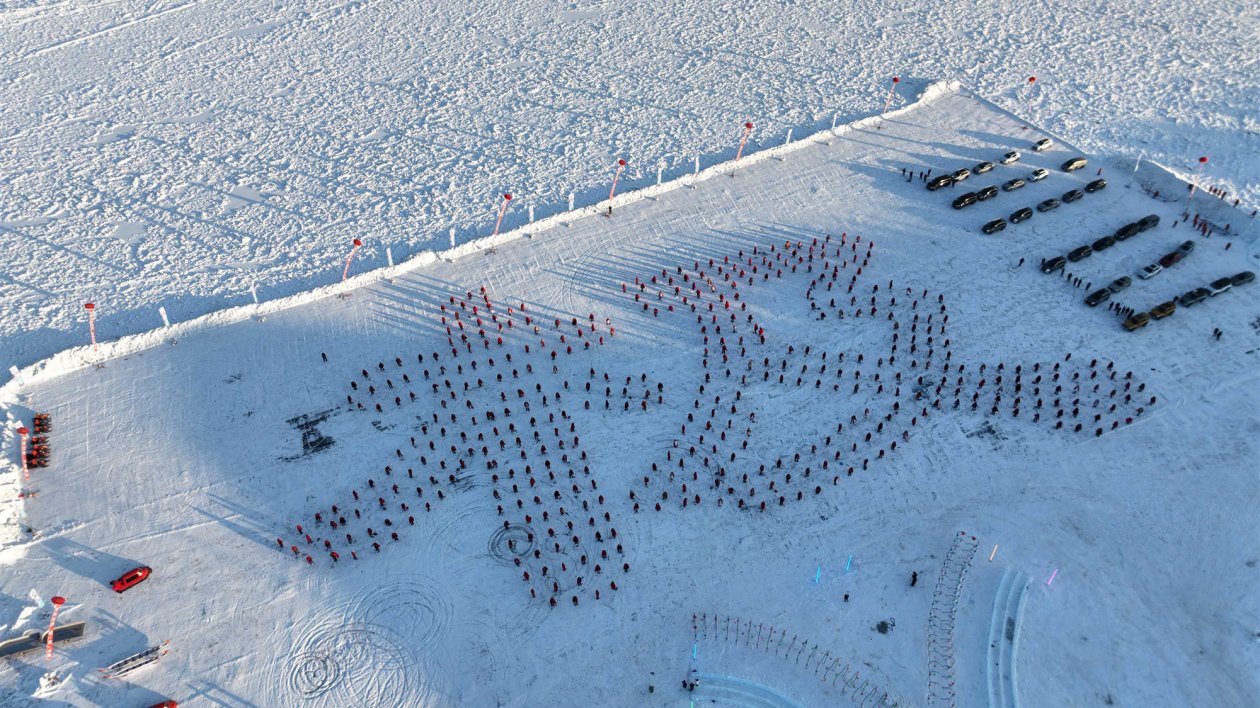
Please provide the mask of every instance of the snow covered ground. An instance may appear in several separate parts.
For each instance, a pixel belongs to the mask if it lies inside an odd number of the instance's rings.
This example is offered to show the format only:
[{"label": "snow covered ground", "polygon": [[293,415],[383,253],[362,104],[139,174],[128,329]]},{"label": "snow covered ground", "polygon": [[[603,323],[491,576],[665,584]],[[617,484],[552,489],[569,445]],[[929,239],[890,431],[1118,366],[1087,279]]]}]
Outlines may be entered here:
[{"label": "snow covered ground", "polygon": [[696,155],[707,165],[732,157],[743,121],[756,123],[750,150],[780,144],[790,128],[799,135],[879,111],[893,74],[902,78],[900,103],[929,81],[949,77],[1101,155],[1150,159],[1191,174],[1200,155],[1212,156],[1204,178],[1243,198],[1246,214],[1260,203],[1256,7],[1246,2],[971,3],[799,2],[462,2],[159,0],[95,2],[5,1],[0,6],[0,248],[7,255],[0,279],[0,367],[22,366],[84,340],[83,302],[97,302],[101,336],[109,338],[150,329],[162,305],[176,322],[249,300],[251,284],[265,300],[335,281],[351,238],[364,238],[359,268],[445,246],[452,227],[461,241],[490,232],[499,193],[516,194],[508,225],[563,209],[571,192],[579,204],[603,197],[617,157],[629,159],[623,190],[690,171]]},{"label": "snow covered ground", "polygon": [[[1152,212],[1161,225],[1068,268],[1097,287],[1193,237],[1195,252],[1153,280],[1136,280],[1115,299],[1142,310],[1222,275],[1256,266],[1256,238],[1197,237],[1180,218],[1185,200],[1156,199],[1123,172],[1104,168],[1108,189],[985,237],[979,224],[1093,180],[1101,160],[1061,135],[1045,154],[1025,150],[1042,132],[966,91],[933,91],[931,101],[820,142],[617,207],[611,218],[593,215],[333,295],[106,346],[69,352],[4,389],[10,421],[51,412],[53,465],[23,484],[14,468],[5,477],[8,544],[0,577],[0,622],[12,636],[48,621],[27,594],[67,596],[64,621],[87,620],[88,638],[60,648],[49,666],[35,653],[0,667],[0,701],[21,705],[50,665],[69,679],[40,705],[146,705],[167,696],[192,705],[447,706],[859,705],[944,703],[941,667],[953,662],[957,705],[985,705],[991,692],[990,645],[1014,604],[1009,569],[1028,575],[1013,660],[1022,705],[1252,705],[1259,701],[1257,559],[1257,284],[1242,286],[1130,334],[1108,310],[1083,306],[1085,290],[1034,265]],[[1050,178],[957,212],[948,205],[963,187],[931,194],[900,170],[944,172],[995,158],[1016,147],[1026,158],[963,183],[969,190],[1048,167]],[[100,680],[95,669],[170,638],[171,654],[125,681]],[[143,562],[155,576],[122,596],[107,581]],[[1086,171],[1064,175],[1056,166],[1078,152],[1092,159]],[[1055,429],[1056,396],[1067,426]],[[10,422],[5,449],[17,456]]]}]

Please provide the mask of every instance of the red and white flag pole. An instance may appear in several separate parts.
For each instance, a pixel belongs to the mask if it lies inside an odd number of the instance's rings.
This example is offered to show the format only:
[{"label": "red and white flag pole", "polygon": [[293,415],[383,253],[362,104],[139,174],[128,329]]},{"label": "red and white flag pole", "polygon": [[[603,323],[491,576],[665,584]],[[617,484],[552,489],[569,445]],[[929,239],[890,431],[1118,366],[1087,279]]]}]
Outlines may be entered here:
[{"label": "red and white flag pole", "polygon": [[21,436],[21,457],[24,480],[29,480],[29,469],[27,459],[27,446],[29,429],[24,426],[18,428],[16,432]]},{"label": "red and white flag pole", "polygon": [[494,231],[493,235],[497,236],[499,232],[508,204],[513,198],[511,194],[504,194],[502,203]]},{"label": "red and white flag pole", "polygon": [[343,272],[342,283],[346,280],[348,275],[348,271],[353,257],[355,253],[362,244],[362,240],[355,238],[352,242],[352,251],[348,254]]},{"label": "red and white flag pole", "polygon": [[50,599],[54,607],[50,620],[49,628],[47,633],[46,650],[46,661],[51,661],[53,655],[54,633],[56,620],[61,606],[65,603],[65,599],[60,596],[54,596]]},{"label": "red and white flag pole", "polygon": [[620,175],[626,165],[626,161],[623,159],[618,159],[616,168],[609,195],[609,204],[606,216],[611,216],[612,210],[611,202],[614,197],[617,184]]},{"label": "red and white flag pole", "polygon": [[[740,160],[747,141],[754,126],[752,122],[746,122],[744,125],[744,131],[741,138],[735,159],[736,164]],[[731,176],[735,177],[735,172],[732,170]]]},{"label": "red and white flag pole", "polygon": [[886,101],[883,109],[881,112],[881,118],[886,113],[891,104],[895,91],[895,89],[900,80],[898,76],[893,76],[889,92],[886,98]]},{"label": "red and white flag pole", "polygon": [[1201,176],[1204,165],[1208,162],[1208,157],[1204,156],[1198,159],[1198,170],[1197,168],[1195,179],[1191,186],[1189,194],[1188,201],[1193,198],[1195,192],[1201,179]]},{"label": "red and white flag pole", "polygon": [[89,317],[89,327],[92,346],[94,351],[98,350],[95,334],[94,323],[94,315],[95,307],[94,303],[89,302],[84,305],[85,309],[88,311]]},{"label": "red and white flag pole", "polygon": [[1036,76],[1030,76],[1027,81],[1028,84],[1026,98],[1026,114],[1030,124],[1032,121],[1031,103],[1033,92],[1033,88],[1036,81]]}]

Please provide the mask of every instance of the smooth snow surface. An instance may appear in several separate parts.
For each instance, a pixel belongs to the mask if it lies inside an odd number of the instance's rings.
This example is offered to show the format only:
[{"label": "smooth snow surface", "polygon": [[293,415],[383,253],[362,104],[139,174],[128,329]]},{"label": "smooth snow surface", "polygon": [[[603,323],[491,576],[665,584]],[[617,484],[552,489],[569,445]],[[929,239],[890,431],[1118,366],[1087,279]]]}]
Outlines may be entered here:
[{"label": "smooth snow surface", "polygon": [[[1044,133],[966,91],[945,91],[901,113],[695,183],[456,258],[396,272],[366,286],[176,331],[64,354],[3,391],[10,421],[52,413],[52,465],[24,484],[15,465],[3,477],[0,625],[10,637],[48,622],[27,594],[67,596],[62,618],[89,622],[87,638],[61,647],[49,665],[37,651],[0,666],[0,703],[23,705],[50,667],[68,680],[37,705],[148,705],[166,696],[191,705],[573,706],[800,705],[941,704],[940,662],[953,663],[956,704],[982,707],[995,689],[989,659],[1001,655],[1022,705],[1256,705],[1258,426],[1256,284],[1239,287],[1131,334],[1062,275],[1041,275],[1035,263],[1153,212],[1161,225],[1068,268],[1094,287],[1135,270],[1188,237],[1198,246],[1184,261],[1114,297],[1140,310],[1256,262],[1255,239],[1193,236],[1182,202],[1155,198],[1122,172],[1104,169],[1109,188],[988,237],[979,224],[1093,180],[1097,164],[1067,176],[1056,167],[1079,150],[1060,134],[1053,149],[934,194],[900,170],[946,172],[1025,147]],[[948,203],[966,189],[1025,175],[1036,166],[1052,169],[1050,178],[957,212]],[[170,638],[171,654],[125,681],[101,681],[95,669]],[[154,577],[120,596],[107,582],[142,562]],[[1018,646],[990,649],[1007,615],[1018,619]],[[1081,401],[1057,431],[1052,398]],[[332,506],[358,517],[331,531]],[[17,456],[12,422],[4,428],[8,460]],[[1011,590],[1016,571],[1030,578],[1022,598]]]},{"label": "smooth snow surface", "polygon": [[571,192],[580,205],[604,197],[617,158],[630,160],[618,189],[634,189],[690,171],[697,154],[706,166],[733,156],[743,122],[754,121],[751,152],[829,126],[881,110],[892,75],[902,79],[894,107],[939,78],[954,79],[1096,154],[1152,160],[1192,175],[1200,155],[1212,156],[1202,178],[1244,199],[1234,227],[1260,202],[1256,7],[1240,0],[1186,3],[1146,0],[1085,3],[844,2],[516,2],[317,0],[267,3],[225,0],[5,1],[0,3],[0,248],[6,257],[0,275],[0,368],[23,366],[86,339],[82,303],[96,301],[102,339],[154,328],[162,305],[175,322],[250,300],[251,284],[265,300],[334,282],[354,237],[365,240],[356,268],[381,268],[388,246],[396,259],[446,246],[450,228],[462,242],[491,231],[500,193],[516,195],[507,226],[562,210]]}]

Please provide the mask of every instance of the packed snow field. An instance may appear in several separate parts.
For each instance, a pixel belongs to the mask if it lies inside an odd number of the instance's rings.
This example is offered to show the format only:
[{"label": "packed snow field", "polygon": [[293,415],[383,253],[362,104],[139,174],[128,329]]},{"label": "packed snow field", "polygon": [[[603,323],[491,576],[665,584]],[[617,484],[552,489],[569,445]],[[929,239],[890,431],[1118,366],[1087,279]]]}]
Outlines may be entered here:
[{"label": "packed snow field", "polygon": [[0,247],[8,256],[0,281],[0,368],[26,365],[80,341],[82,304],[95,301],[103,335],[115,337],[155,327],[160,305],[177,321],[249,301],[252,285],[265,300],[334,281],[351,237],[365,240],[360,257],[371,267],[445,245],[452,228],[461,242],[490,232],[499,193],[517,195],[507,226],[556,211],[603,197],[616,159],[629,159],[623,189],[690,171],[697,155],[705,165],[732,157],[743,121],[755,122],[750,150],[781,144],[790,128],[799,135],[879,111],[892,75],[903,78],[895,106],[936,78],[951,78],[1102,155],[1151,159],[1189,174],[1200,154],[1212,156],[1203,177],[1253,209],[1260,201],[1255,165],[1260,143],[1253,2],[975,3],[949,0],[911,5],[857,0],[823,3],[778,2],[558,3],[544,1],[387,3],[370,0],[45,2],[5,0],[0,8]]},{"label": "packed snow field", "polygon": [[[699,705],[1252,705],[1259,701],[1257,627],[1257,339],[1256,284],[1243,284],[1130,334],[1113,309],[1083,305],[1086,290],[1137,270],[1189,238],[1196,247],[1184,260],[1112,297],[1140,311],[1256,262],[1255,238],[1196,232],[1185,198],[1162,197],[1058,136],[1045,153],[1027,149],[1045,133],[969,92],[933,87],[922,104],[684,186],[425,267],[402,267],[369,284],[121,343],[79,348],[5,387],[7,459],[18,459],[17,421],[50,414],[50,467],[4,474],[0,625],[6,638],[46,627],[50,595],[68,598],[58,622],[87,621],[86,638],[59,644],[50,663],[37,650],[0,664],[0,703],[145,706],[168,697],[190,705],[606,706]],[[1151,213],[1160,224],[1051,275],[1036,265]],[[1100,178],[1108,187],[986,237],[979,225]],[[920,178],[996,160],[1013,148],[1024,157],[938,193]],[[1037,167],[1051,175],[956,212],[949,203],[965,190],[1027,176]],[[170,639],[167,656],[122,678],[104,678],[97,669]],[[119,596],[108,582],[142,563],[154,576]],[[1065,174],[1058,166],[1078,154],[1091,159],[1087,169]],[[41,689],[50,667],[62,681]]]}]

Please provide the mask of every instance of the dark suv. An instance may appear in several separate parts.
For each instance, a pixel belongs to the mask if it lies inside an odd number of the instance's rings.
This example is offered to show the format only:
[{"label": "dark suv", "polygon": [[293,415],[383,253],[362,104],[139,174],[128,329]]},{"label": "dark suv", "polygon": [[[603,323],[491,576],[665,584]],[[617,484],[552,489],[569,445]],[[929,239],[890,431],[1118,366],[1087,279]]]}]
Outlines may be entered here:
[{"label": "dark suv", "polygon": [[1112,293],[1109,289],[1103,288],[1092,293],[1086,298],[1085,303],[1088,306],[1093,307],[1109,299]]},{"label": "dark suv", "polygon": [[1093,251],[1091,246],[1087,245],[1083,245],[1069,252],[1068,259],[1073,262],[1077,262],[1092,255]]},{"label": "dark suv", "polygon": [[957,197],[952,203],[952,207],[955,209],[961,209],[974,204],[977,202],[977,196],[974,192],[970,192]]},{"label": "dark suv", "polygon": [[1033,209],[1025,207],[1012,213],[1009,218],[1012,223],[1019,223],[1033,217]]},{"label": "dark suv", "polygon": [[983,233],[988,234],[992,234],[996,232],[1004,230],[1008,223],[1003,219],[999,218],[985,224],[982,228]]},{"label": "dark suv", "polygon": [[1114,234],[1115,239],[1122,241],[1127,239],[1137,234],[1141,229],[1139,225],[1135,222],[1123,226],[1116,230]]},{"label": "dark suv", "polygon": [[1061,256],[1057,256],[1043,261],[1042,262],[1040,268],[1043,273],[1049,274],[1063,269],[1067,261],[1065,257]]},{"label": "dark suv", "polygon": [[1159,215],[1152,214],[1144,217],[1137,222],[1136,223],[1140,231],[1146,231],[1158,225],[1160,221]]},{"label": "dark suv", "polygon": [[927,188],[930,191],[935,191],[944,187],[952,186],[954,179],[949,175],[941,175],[928,181]]},{"label": "dark suv", "polygon": [[1066,161],[1062,166],[1062,170],[1066,172],[1072,172],[1080,169],[1086,166],[1087,160],[1083,157],[1076,157]]},{"label": "dark suv", "polygon": [[1105,250],[1116,243],[1116,239],[1112,236],[1104,236],[1091,244],[1092,249],[1097,252]]}]

